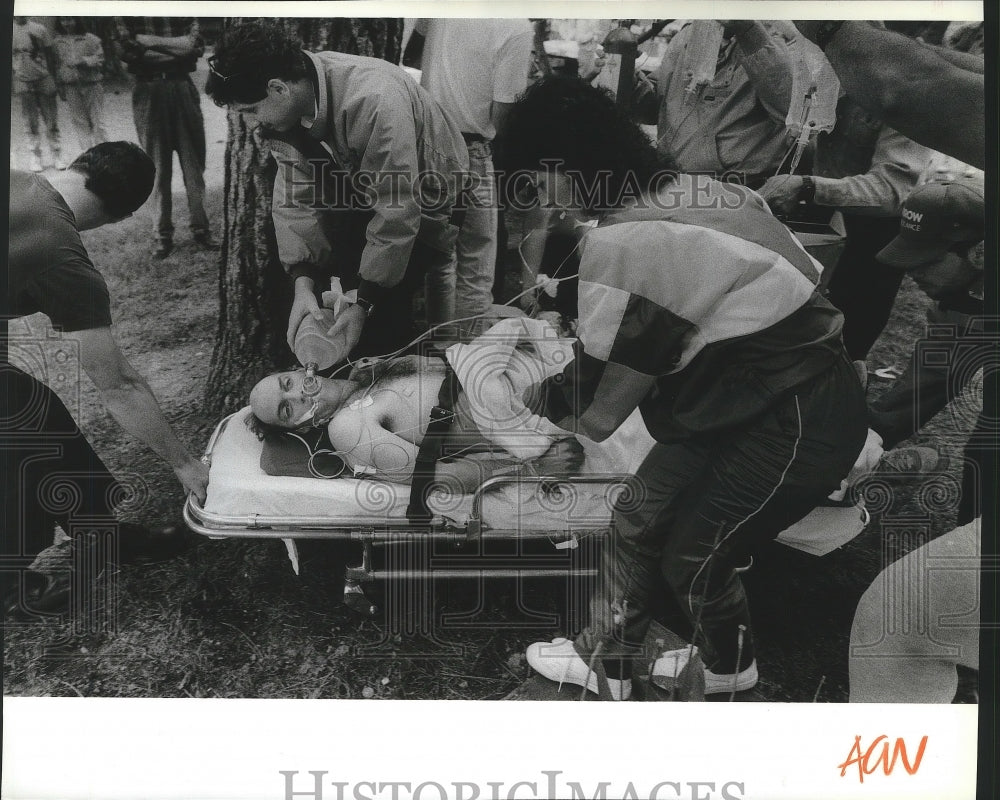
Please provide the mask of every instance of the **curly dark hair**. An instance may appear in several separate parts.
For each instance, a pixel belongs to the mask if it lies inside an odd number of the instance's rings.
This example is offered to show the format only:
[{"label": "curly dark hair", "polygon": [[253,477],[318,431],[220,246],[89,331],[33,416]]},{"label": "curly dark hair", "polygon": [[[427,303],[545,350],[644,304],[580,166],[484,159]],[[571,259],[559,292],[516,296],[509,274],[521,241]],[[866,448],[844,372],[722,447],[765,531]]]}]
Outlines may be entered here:
[{"label": "curly dark hair", "polygon": [[650,139],[605,90],[597,88],[575,77],[551,76],[543,79],[528,88],[513,105],[504,128],[501,154],[498,166],[506,172],[544,170],[550,165],[558,166],[569,175],[585,200],[586,210],[596,212],[613,209],[621,205],[624,196],[631,192],[653,189],[676,176],[676,165],[658,153]]},{"label": "curly dark hair", "polygon": [[225,31],[209,63],[211,68],[205,90],[217,105],[226,106],[235,103],[255,103],[267,96],[267,82],[272,79],[295,80],[308,77],[308,63],[300,40],[275,22],[261,19],[243,23]]},{"label": "curly dark hair", "polygon": [[258,440],[264,441],[272,437],[280,436],[288,432],[293,429],[286,428],[265,422],[251,412],[245,418],[244,423],[249,430],[254,433]]},{"label": "curly dark hair", "polygon": [[145,203],[154,187],[155,167],[149,156],[136,144],[124,141],[102,143],[82,152],[68,168],[86,175],[85,188],[99,197],[106,213],[116,219],[129,215]]}]

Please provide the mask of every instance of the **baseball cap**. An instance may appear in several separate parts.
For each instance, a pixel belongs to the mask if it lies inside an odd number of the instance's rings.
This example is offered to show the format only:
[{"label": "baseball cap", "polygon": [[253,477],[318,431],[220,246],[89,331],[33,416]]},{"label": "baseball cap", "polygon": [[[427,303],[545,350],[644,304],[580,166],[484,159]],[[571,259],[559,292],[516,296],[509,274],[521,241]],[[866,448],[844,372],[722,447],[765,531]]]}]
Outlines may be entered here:
[{"label": "baseball cap", "polygon": [[958,243],[976,243],[984,238],[985,230],[984,190],[982,181],[972,178],[965,177],[951,181],[929,183],[915,189],[907,198],[902,207],[899,233],[896,238],[877,254],[877,259],[886,264],[906,270],[917,268],[938,259]]}]

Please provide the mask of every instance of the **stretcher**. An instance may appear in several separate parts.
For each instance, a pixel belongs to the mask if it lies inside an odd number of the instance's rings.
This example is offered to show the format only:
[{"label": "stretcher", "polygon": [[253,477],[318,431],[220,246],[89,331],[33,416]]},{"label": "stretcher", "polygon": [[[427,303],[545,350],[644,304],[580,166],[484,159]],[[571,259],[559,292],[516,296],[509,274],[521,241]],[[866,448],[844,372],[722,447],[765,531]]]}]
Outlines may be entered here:
[{"label": "stretcher", "polygon": [[[607,537],[615,504],[623,507],[644,502],[642,488],[632,472],[643,454],[625,429],[642,423],[637,412],[623,427],[618,444],[624,453],[631,450],[631,462],[597,457],[586,448],[585,471],[565,478],[532,474],[529,468],[485,480],[473,494],[454,495],[441,488],[431,492],[427,503],[432,519],[416,524],[405,517],[410,487],[375,479],[278,477],[267,475],[259,465],[263,444],[245,424],[249,407],[222,419],[211,436],[203,459],[211,466],[207,497],[203,506],[190,495],[182,513],[191,530],[211,538],[283,539],[294,570],[298,573],[297,539],[318,539],[351,542],[360,546],[360,562],[345,569],[344,603],[371,614],[375,610],[363,590],[375,580],[450,577],[542,577],[595,575],[596,567],[572,558],[582,542]],[[502,563],[486,558],[485,565],[429,566],[410,560],[392,568],[376,568],[375,548],[431,543],[479,551],[493,540],[534,542],[553,557],[518,557]],[[863,507],[839,506],[820,508],[778,536],[780,542],[820,556],[856,537],[869,521]],[[627,470],[611,472],[608,464],[626,465]]]}]

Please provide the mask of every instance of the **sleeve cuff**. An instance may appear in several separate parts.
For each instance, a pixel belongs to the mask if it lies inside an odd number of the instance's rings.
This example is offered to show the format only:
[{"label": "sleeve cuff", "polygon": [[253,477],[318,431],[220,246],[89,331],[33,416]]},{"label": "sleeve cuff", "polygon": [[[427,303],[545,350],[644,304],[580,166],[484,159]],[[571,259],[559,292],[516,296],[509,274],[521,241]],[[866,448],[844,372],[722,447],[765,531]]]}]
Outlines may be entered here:
[{"label": "sleeve cuff", "polygon": [[358,298],[366,301],[373,306],[379,306],[385,299],[390,290],[378,284],[368,280],[362,279],[358,288]]},{"label": "sleeve cuff", "polygon": [[314,288],[321,285],[324,281],[324,276],[319,268],[310,264],[294,264],[286,268],[288,273],[293,281],[300,277],[307,277],[313,280],[314,284]]},{"label": "sleeve cuff", "polygon": [[755,22],[750,27],[736,34],[735,38],[744,57],[750,57],[766,47],[773,44],[770,36],[760,23]]}]

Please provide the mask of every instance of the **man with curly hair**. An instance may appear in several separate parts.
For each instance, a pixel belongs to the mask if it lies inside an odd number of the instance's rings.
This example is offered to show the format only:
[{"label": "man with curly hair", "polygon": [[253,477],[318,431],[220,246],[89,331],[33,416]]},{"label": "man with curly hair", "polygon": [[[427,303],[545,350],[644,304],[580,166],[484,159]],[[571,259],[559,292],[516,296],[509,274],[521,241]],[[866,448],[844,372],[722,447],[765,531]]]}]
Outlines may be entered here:
[{"label": "man with curly hair", "polygon": [[[383,352],[405,345],[413,335],[411,299],[425,273],[446,274],[453,260],[460,216],[454,209],[469,165],[462,133],[428,94],[398,67],[383,60],[334,52],[307,53],[297,39],[276,23],[259,20],[238,25],[226,32],[212,57],[206,91],[216,103],[259,123],[266,144],[278,162],[272,211],[279,256],[296,287],[286,335],[290,345],[300,322],[309,314],[321,320],[317,296],[333,273],[333,249],[327,233],[331,212],[364,211],[366,242],[356,262],[343,265],[344,288],[357,281],[358,302],[341,312],[331,330],[331,338],[345,337],[347,349],[338,360],[348,357],[365,329],[369,352]],[[441,294],[429,293],[427,315],[433,325],[453,317],[454,291]],[[337,241],[340,251],[351,244]]]},{"label": "man with curly hair", "polygon": [[[510,112],[504,168],[533,171],[540,203],[551,214],[551,225],[576,235],[580,254],[578,339],[574,357],[563,373],[545,384],[546,416],[560,426],[601,442],[638,407],[655,444],[637,472],[645,500],[616,508],[599,587],[591,601],[589,625],[575,639],[532,644],[527,653],[529,664],[544,676],[597,690],[601,666],[612,696],[624,700],[631,694],[631,664],[640,654],[650,620],[651,597],[664,577],[677,603],[670,627],[702,650],[707,693],[750,689],[758,678],[748,604],[737,572],[752,550],[800,519],[837,489],[863,447],[867,429],[863,390],[840,341],[842,317],[817,291],[820,268],[754,192],[746,188],[664,170],[651,143],[606,94],[577,80],[546,79],[531,87]],[[684,669],[692,651],[687,648],[665,654],[655,663],[654,676],[672,677]]]},{"label": "man with curly hair", "polygon": [[[145,202],[154,183],[154,164],[138,145],[126,142],[101,143],[80,155],[67,170],[47,178],[11,170],[8,304],[3,314],[12,318],[42,312],[65,337],[78,343],[80,363],[116,421],[170,465],[185,489],[204,501],[208,478],[207,467],[187,451],[164,417],[148,385],[122,353],[113,334],[109,291],[103,276],[93,267],[79,233],[124,219]],[[49,388],[11,362],[32,362],[32,351],[12,341],[0,367],[0,460],[3,488],[2,550],[5,613],[25,602],[32,611],[63,609],[70,596],[66,579],[25,569],[39,551],[51,545],[56,522],[71,536],[80,528],[112,529],[123,536],[116,536],[118,555],[124,562],[171,554],[182,541],[174,528],[151,532],[138,525],[118,521],[113,506],[126,492],[93,450],[60,399]]]}]

